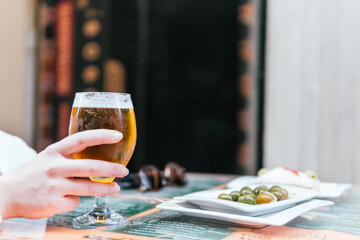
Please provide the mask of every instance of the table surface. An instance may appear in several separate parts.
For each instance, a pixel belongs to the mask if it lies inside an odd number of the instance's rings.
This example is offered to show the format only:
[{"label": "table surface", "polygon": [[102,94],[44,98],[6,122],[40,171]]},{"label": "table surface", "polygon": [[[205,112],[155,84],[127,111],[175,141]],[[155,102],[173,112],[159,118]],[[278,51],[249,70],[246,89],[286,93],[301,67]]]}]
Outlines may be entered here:
[{"label": "table surface", "polygon": [[285,225],[280,227],[268,226],[258,229],[252,229],[233,224],[211,222],[201,219],[182,215],[177,212],[161,210],[154,207],[159,203],[156,199],[169,200],[173,197],[197,191],[214,188],[224,188],[227,182],[238,176],[231,175],[200,174],[189,174],[189,180],[186,186],[180,187],[166,187],[156,192],[141,193],[136,190],[122,190],[117,194],[110,197],[111,208],[117,212],[127,215],[133,223],[126,227],[89,227],[85,229],[77,229],[73,227],[71,219],[90,210],[93,204],[93,197],[82,197],[80,206],[74,211],[56,215],[50,218],[37,220],[19,219],[8,219],[0,227],[0,239],[90,239],[109,240],[180,239],[202,239],[206,240],[219,239],[257,240],[288,239],[360,239],[360,186],[351,186],[341,197],[331,200],[335,202],[333,206],[308,212],[296,218]]}]

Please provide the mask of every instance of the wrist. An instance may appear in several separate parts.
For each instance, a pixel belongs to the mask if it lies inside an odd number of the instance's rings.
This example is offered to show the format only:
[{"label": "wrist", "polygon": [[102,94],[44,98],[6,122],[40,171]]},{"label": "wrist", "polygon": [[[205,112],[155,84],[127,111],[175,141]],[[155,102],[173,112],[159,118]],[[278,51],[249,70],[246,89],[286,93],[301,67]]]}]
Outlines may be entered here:
[{"label": "wrist", "polygon": [[[5,219],[14,217],[11,210],[11,205],[10,192],[7,188],[7,184],[5,182],[5,178],[4,176],[0,176],[0,213],[2,220],[6,220]],[[1,219],[0,221],[1,223]]]}]

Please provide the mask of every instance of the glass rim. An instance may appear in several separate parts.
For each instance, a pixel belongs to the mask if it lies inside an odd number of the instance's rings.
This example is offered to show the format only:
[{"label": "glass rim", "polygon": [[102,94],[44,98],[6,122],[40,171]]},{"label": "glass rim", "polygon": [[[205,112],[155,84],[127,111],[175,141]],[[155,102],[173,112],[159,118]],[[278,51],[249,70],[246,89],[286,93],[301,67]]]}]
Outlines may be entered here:
[{"label": "glass rim", "polygon": [[131,95],[127,93],[105,92],[77,92],[75,95],[72,107],[91,107],[108,108],[108,107],[115,108],[128,109],[132,109],[134,108],[132,102]]},{"label": "glass rim", "polygon": [[82,96],[80,95],[92,94],[99,94],[112,95],[116,95],[131,96],[131,94],[130,93],[126,93],[112,92],[77,92],[76,91],[75,96],[78,95]]}]

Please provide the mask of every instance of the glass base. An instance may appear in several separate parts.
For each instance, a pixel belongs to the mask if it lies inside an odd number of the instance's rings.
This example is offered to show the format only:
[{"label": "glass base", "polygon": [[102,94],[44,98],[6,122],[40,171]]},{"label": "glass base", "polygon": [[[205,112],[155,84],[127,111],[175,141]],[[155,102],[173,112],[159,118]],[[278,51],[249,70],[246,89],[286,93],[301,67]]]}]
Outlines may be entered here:
[{"label": "glass base", "polygon": [[126,226],[129,222],[127,217],[123,215],[117,213],[110,209],[103,211],[105,209],[101,209],[99,212],[96,208],[92,211],[87,213],[81,216],[79,216],[73,219],[73,226],[76,228],[80,228],[88,226],[106,226],[113,225]]},{"label": "glass base", "polygon": [[97,182],[105,183],[109,183],[113,182],[113,181],[115,177],[90,177],[91,180]]}]

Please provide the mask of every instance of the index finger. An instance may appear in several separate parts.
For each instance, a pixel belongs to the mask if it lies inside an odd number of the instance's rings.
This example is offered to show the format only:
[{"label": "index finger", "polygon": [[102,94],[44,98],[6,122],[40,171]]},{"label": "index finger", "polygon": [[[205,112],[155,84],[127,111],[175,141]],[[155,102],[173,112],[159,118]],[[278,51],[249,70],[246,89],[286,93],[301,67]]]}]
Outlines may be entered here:
[{"label": "index finger", "polygon": [[116,177],[125,177],[129,172],[127,168],[123,165],[118,163],[114,163],[108,162],[102,160],[86,159],[81,159],[73,160],[68,159],[56,162],[53,166],[49,171],[49,173],[64,177],[90,177],[88,176],[97,177],[109,176]]},{"label": "index finger", "polygon": [[122,139],[123,135],[119,132],[115,130],[101,129],[94,130],[89,130],[81,132],[76,133],[67,137],[60,141],[52,145],[52,148],[60,154],[64,156],[67,156],[81,151],[88,147],[93,146],[104,144],[110,144],[118,142]]}]

